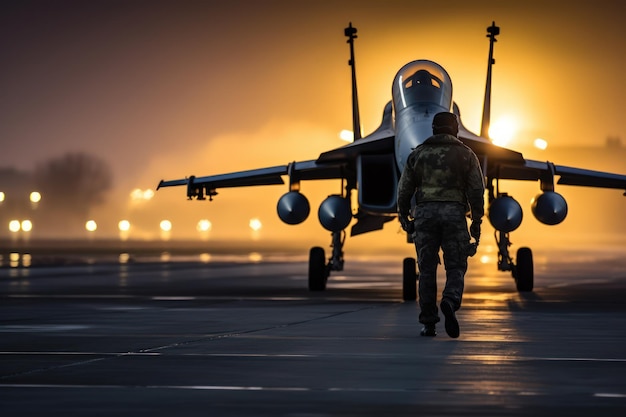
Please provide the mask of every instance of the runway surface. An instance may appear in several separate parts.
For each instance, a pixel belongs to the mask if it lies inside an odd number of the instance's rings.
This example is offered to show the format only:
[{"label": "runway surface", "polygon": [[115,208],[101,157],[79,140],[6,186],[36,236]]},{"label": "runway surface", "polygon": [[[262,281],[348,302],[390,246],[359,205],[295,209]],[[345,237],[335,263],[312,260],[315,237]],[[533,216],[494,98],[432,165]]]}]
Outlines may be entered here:
[{"label": "runway surface", "polygon": [[113,263],[74,266],[0,269],[0,414],[4,416],[155,416],[188,415],[215,416],[502,416],[551,416],[626,415],[626,259],[620,252],[610,253],[561,252],[535,258],[535,292],[523,295],[517,293],[511,276],[473,258],[467,277],[464,304],[458,315],[462,330],[459,340],[447,337],[441,321],[437,338],[420,337],[416,302],[401,302],[401,258],[347,258],[344,272],[332,273],[326,292],[312,293],[306,289],[307,259],[280,259],[254,254],[249,257],[187,259],[183,262]]}]

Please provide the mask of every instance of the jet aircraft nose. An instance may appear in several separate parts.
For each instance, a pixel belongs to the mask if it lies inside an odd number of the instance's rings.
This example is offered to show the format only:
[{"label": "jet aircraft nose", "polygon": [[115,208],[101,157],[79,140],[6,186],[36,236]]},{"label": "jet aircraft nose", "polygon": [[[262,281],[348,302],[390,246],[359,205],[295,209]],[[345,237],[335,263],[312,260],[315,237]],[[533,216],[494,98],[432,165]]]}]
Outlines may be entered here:
[{"label": "jet aircraft nose", "polygon": [[452,106],[452,83],[448,74],[441,66],[434,62],[426,60],[417,60],[409,63],[402,67],[395,76],[392,87],[392,99],[394,111],[394,125],[396,140],[395,156],[399,169],[403,169],[407,158],[413,149],[425,141],[432,133],[432,119],[438,112],[449,112]]}]

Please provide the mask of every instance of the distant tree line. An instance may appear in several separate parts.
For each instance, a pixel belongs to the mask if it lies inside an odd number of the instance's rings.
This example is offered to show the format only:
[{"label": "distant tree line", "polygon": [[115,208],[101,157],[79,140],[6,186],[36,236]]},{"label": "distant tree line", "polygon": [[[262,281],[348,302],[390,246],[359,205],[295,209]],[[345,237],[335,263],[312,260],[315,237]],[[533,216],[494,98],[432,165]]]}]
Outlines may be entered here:
[{"label": "distant tree line", "polygon": [[95,156],[83,153],[67,153],[62,156],[50,159],[36,166],[33,179],[36,186],[52,207],[61,208],[69,213],[80,215],[87,215],[92,207],[104,203],[106,193],[112,188],[113,180],[112,172],[108,164],[103,160]]},{"label": "distant tree line", "polygon": [[[112,171],[108,163],[99,157],[81,152],[69,152],[57,157],[53,157],[38,164],[32,173],[22,173],[19,181],[15,181],[16,170],[3,169],[4,175],[0,174],[0,190],[6,194],[6,204],[10,210],[6,210],[3,217],[20,215],[34,217],[38,229],[75,231],[71,229],[84,227],[84,222],[88,219],[91,209],[98,205],[105,203],[107,193],[113,188],[113,176]],[[31,210],[29,195],[31,191],[38,191],[42,197],[40,205],[36,210]]]}]

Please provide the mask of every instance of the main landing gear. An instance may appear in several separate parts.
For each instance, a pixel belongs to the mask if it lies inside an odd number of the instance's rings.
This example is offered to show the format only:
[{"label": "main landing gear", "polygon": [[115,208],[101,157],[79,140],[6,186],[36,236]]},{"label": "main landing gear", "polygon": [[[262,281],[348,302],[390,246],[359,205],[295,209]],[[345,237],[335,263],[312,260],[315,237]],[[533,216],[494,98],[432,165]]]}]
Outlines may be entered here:
[{"label": "main landing gear", "polygon": [[[326,284],[331,271],[342,271],[344,265],[343,250],[343,246],[345,239],[345,232],[332,232],[332,255],[326,263],[325,250],[321,247],[311,247],[309,255],[308,282],[308,287],[310,291],[324,291],[326,288]],[[417,298],[417,283],[418,277],[416,259],[408,257],[403,260],[403,300],[408,301],[415,301]]]},{"label": "main landing gear", "polygon": [[[534,274],[533,257],[531,249],[527,247],[518,248],[515,263],[508,252],[511,245],[508,232],[496,231],[496,240],[498,247],[498,271],[511,271],[519,292],[532,292],[534,284]],[[345,231],[332,232],[332,254],[327,263],[324,249],[320,247],[312,247],[309,254],[308,285],[310,291],[324,291],[331,271],[342,271],[344,266],[343,249],[345,238]],[[408,257],[403,260],[403,282],[402,292],[404,301],[415,301],[417,297],[417,282],[419,278],[415,258]]]},{"label": "main landing gear", "polygon": [[345,241],[345,231],[332,232],[332,241],[331,245],[332,253],[331,257],[326,264],[325,252],[323,248],[319,247],[311,247],[309,257],[308,286],[310,291],[324,291],[326,288],[326,283],[331,271],[342,271],[344,263],[343,252],[343,245]]},{"label": "main landing gear", "polygon": [[[531,249],[527,247],[522,247],[518,249],[515,264],[509,254],[508,248],[511,244],[508,233],[497,231],[496,241],[499,249],[498,254],[498,270],[503,271],[511,271],[516,284],[517,292],[532,292],[534,284],[534,276],[533,257]],[[419,274],[416,270],[416,259],[408,257],[403,259],[403,285],[402,292],[404,301],[414,301],[417,297],[417,282],[419,278]]]},{"label": "main landing gear", "polygon": [[[509,233],[519,227],[522,221],[522,209],[518,202],[507,194],[499,192],[499,181],[497,177],[488,179],[487,185],[489,192],[489,211],[488,218],[495,230],[495,238],[498,248],[498,271],[511,271],[519,292],[529,292],[533,290],[534,281],[533,258],[531,249],[527,247],[518,248],[515,264],[509,253],[510,242]],[[533,211],[538,219],[544,223],[555,224],[547,213],[554,213],[557,208],[549,207],[541,214],[541,218]],[[544,190],[544,184],[542,179],[542,190]],[[548,220],[543,219],[545,213]],[[496,184],[494,189],[494,179]]]},{"label": "main landing gear", "polygon": [[[509,234],[501,231],[496,231],[496,240],[498,247],[498,270],[503,271],[511,271],[516,284],[517,292],[532,292],[534,284],[534,274],[533,257],[531,249],[527,247],[522,247],[518,249],[515,264],[509,253],[509,248],[511,245]],[[416,269],[416,259],[408,257],[403,260],[403,285],[402,292],[404,301],[414,301],[417,297],[417,282],[419,278],[419,274]]]},{"label": "main landing gear", "polygon": [[415,258],[408,257],[403,259],[403,289],[402,287],[403,299],[405,301],[415,301],[417,298],[417,281],[419,278],[419,274],[417,273],[416,260]]},{"label": "main landing gear", "polygon": [[516,259],[517,263],[514,263],[509,254],[508,248],[511,244],[509,238],[509,234],[501,231],[496,231],[496,240],[498,247],[498,270],[503,271],[511,271],[516,284],[516,287],[519,292],[532,292],[534,284],[534,274],[533,257],[531,249],[527,247],[522,247],[518,249]]}]

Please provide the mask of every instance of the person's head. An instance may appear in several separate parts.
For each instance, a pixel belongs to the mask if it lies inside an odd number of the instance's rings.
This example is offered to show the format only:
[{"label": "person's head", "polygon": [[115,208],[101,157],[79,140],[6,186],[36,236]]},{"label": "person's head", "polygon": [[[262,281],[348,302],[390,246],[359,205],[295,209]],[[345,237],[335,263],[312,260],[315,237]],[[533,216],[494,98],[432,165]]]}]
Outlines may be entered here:
[{"label": "person's head", "polygon": [[458,122],[457,117],[455,114],[447,112],[441,112],[434,115],[432,126],[433,134],[440,134],[444,133],[449,134],[456,136],[458,135]]}]

